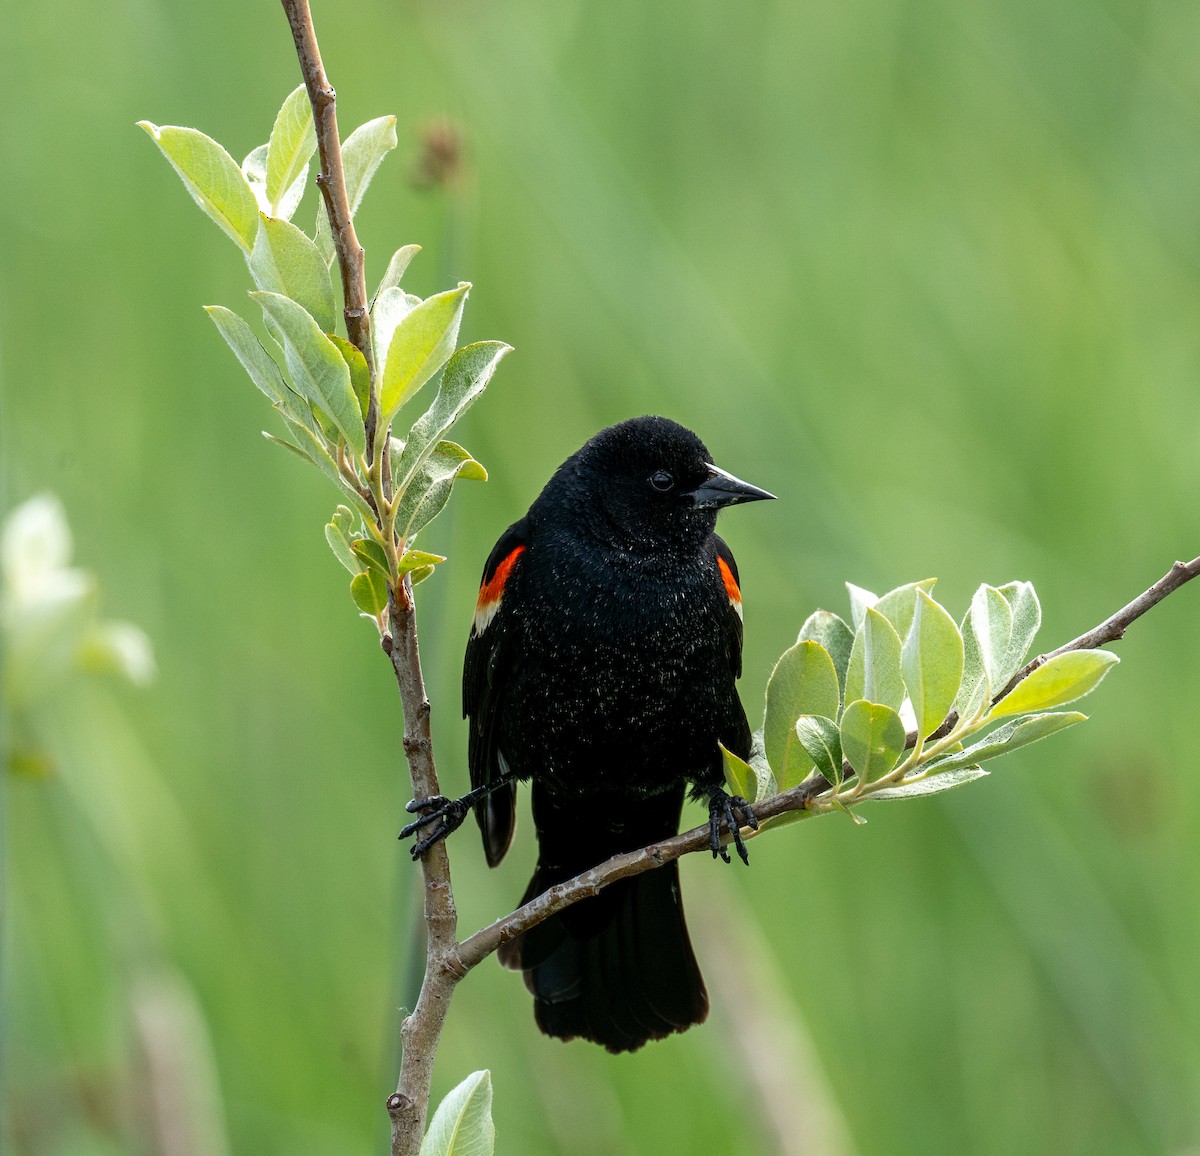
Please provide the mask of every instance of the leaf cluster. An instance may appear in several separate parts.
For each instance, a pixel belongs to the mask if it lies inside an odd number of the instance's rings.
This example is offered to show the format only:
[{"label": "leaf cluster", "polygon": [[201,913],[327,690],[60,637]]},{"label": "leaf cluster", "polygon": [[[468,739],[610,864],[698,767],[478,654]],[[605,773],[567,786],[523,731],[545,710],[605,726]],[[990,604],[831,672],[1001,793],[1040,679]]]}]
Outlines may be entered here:
[{"label": "leaf cluster", "polygon": [[842,811],[863,822],[852,807],[860,801],[908,798],[937,793],[987,775],[981,764],[1021,748],[1086,719],[1080,712],[1054,710],[1090,693],[1119,658],[1101,649],[1073,650],[1052,657],[1016,683],[1041,622],[1040,604],[1032,584],[980,585],[960,623],[932,597],[933,579],[901,586],[881,596],[849,584],[851,622],[821,609],[804,622],[795,644],[780,657],[768,682],[763,727],[749,763],[725,750],[726,777],[732,790],[754,802],[791,788],[818,773],[828,786],[801,812],[792,812],[769,821],[782,824],[815,812]]},{"label": "leaf cluster", "polygon": [[[368,343],[363,349],[337,334],[337,279],[331,273],[336,249],[323,203],[310,233],[291,222],[302,201],[317,143],[309,101],[303,84],[286,97],[266,143],[254,148],[239,166],[221,145],[196,129],[140,122],[178,174],[196,203],[240,249],[255,287],[249,295],[261,311],[265,343],[242,315],[220,305],[206,310],[251,380],[272,404],[283,424],[283,435],[263,434],[315,466],[339,489],[343,499],[326,529],[327,542],[351,574],[351,594],[360,611],[381,623],[390,590],[424,579],[444,556],[411,548],[415,538],[444,508],[457,478],[486,480],[486,471],[465,449],[446,438],[452,426],[482,392],[509,346],[489,340],[457,348],[469,283],[422,299],[403,290],[402,279],[419,246],[406,245],[395,252],[370,302]],[[341,145],[347,196],[352,217],[384,156],[397,145],[394,116],[385,116],[358,126]],[[432,404],[398,437],[391,432],[403,409],[429,381],[438,380]]]}]

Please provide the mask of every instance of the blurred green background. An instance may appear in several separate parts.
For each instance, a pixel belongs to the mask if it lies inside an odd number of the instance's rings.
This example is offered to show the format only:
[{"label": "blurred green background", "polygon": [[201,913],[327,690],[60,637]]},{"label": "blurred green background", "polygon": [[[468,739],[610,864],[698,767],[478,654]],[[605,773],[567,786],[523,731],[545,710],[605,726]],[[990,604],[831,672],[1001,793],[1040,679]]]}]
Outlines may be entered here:
[{"label": "blurred green background", "polygon": [[[741,566],[747,609],[743,698],[756,717],[771,664],[815,606],[845,611],[844,579],[878,590],[938,574],[940,598],[959,615],[979,581],[1033,580],[1045,605],[1044,650],[1096,623],[1200,546],[1200,8],[1180,0],[876,0],[707,4],[517,0],[335,5],[316,0],[315,17],[343,128],[394,111],[402,143],[377,176],[358,219],[372,286],[396,245],[423,243],[406,285],[421,295],[471,279],[464,339],[504,338],[517,348],[456,435],[493,473],[489,485],[464,485],[422,544],[451,558],[419,592],[422,640],[443,783],[466,788],[459,663],[483,558],[560,460],[603,424],[660,411],[698,430],[719,463],[781,496],[721,521]],[[382,1152],[401,1007],[413,1000],[414,870],[395,838],[406,798],[395,686],[320,532],[337,499],[323,480],[258,436],[274,420],[199,308],[245,303],[246,270],[133,122],[195,124],[241,157],[263,139],[299,72],[277,3],[0,3],[7,115],[0,119],[0,301],[5,506],[49,488],[61,497],[108,614],[138,622],[153,640],[160,674],[151,688],[69,679],[24,719],[55,764],[50,776],[7,776],[1,1148],[17,1154]],[[706,1027],[621,1058],[538,1036],[521,981],[489,961],[459,989],[437,1066],[437,1096],[475,1068],[493,1069],[500,1153],[1186,1153],[1200,1146],[1200,794],[1195,741],[1199,590],[1184,589],[1133,629],[1083,728],[998,764],[991,779],[941,799],[871,809],[865,829],[831,818],[757,840],[749,872],[693,857],[682,867],[688,908],[715,1009]],[[527,823],[509,860],[488,873],[472,830],[452,845],[463,933],[509,910],[533,860]],[[422,135],[447,118],[463,136],[466,168],[448,188],[417,188]]]}]

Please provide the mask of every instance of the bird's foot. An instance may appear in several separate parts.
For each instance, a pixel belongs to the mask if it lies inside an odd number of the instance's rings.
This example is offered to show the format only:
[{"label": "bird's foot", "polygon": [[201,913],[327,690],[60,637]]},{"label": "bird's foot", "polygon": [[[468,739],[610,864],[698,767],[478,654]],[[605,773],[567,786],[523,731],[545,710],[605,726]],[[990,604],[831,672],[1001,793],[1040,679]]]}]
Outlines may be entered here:
[{"label": "bird's foot", "polygon": [[455,831],[463,822],[472,805],[469,797],[450,799],[443,794],[412,800],[405,806],[408,813],[420,813],[420,817],[404,827],[397,837],[402,840],[417,834],[426,828],[432,826],[432,830],[417,839],[411,849],[411,855],[414,860],[420,859],[432,847]]},{"label": "bird's foot", "polygon": [[719,857],[727,863],[732,862],[721,841],[723,824],[731,835],[736,850],[743,863],[748,864],[748,853],[740,831],[742,825],[757,831],[758,822],[749,803],[741,796],[732,796],[720,788],[715,788],[709,795],[709,813],[710,845],[714,859]]}]

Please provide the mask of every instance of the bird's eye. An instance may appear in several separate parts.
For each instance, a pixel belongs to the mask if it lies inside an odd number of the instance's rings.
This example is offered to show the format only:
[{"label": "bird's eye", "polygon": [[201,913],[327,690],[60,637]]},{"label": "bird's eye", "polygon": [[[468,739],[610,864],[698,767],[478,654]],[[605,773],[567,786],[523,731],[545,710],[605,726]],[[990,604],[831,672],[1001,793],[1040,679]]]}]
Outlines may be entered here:
[{"label": "bird's eye", "polygon": [[659,470],[652,474],[649,480],[653,488],[662,493],[669,492],[674,486],[674,479],[671,473],[665,470]]}]

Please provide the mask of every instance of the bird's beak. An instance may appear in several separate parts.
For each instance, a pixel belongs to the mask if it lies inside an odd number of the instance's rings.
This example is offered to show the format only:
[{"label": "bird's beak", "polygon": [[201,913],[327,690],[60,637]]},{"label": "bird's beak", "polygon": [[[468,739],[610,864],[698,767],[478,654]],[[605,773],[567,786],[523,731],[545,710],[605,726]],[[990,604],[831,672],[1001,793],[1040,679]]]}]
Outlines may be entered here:
[{"label": "bird's beak", "polygon": [[696,508],[718,508],[748,502],[776,498],[770,492],[743,481],[713,464],[708,463],[709,478],[689,494]]}]

